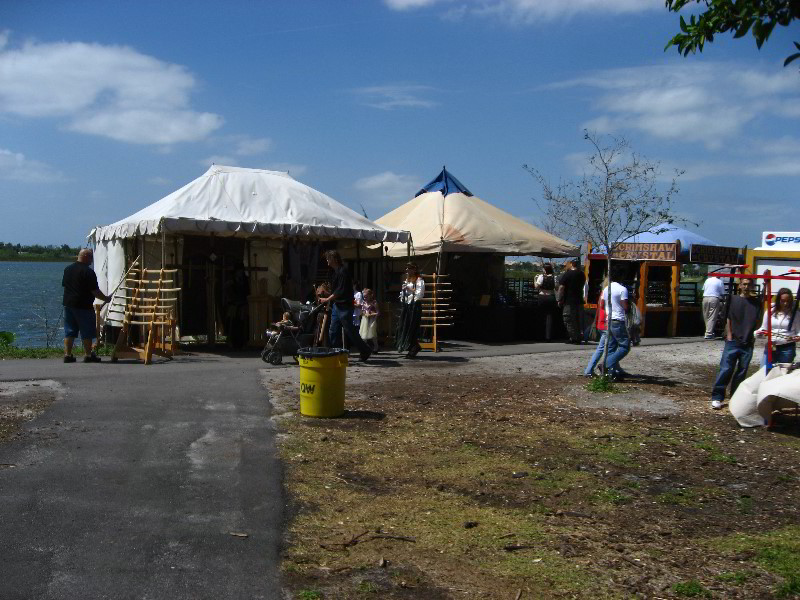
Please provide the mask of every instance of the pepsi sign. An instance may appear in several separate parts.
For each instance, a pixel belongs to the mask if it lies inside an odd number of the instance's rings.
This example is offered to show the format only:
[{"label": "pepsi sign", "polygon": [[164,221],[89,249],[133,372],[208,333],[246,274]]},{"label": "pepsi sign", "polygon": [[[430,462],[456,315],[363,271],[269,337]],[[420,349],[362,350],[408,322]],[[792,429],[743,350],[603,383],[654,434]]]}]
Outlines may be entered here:
[{"label": "pepsi sign", "polygon": [[800,250],[800,232],[764,232],[762,236],[762,245],[771,248],[780,248]]}]

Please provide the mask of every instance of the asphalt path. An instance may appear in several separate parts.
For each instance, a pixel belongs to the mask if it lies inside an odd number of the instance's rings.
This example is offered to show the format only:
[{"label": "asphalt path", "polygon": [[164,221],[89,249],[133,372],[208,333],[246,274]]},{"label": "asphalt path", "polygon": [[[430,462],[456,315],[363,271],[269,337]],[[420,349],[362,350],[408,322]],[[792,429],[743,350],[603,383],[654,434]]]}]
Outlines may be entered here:
[{"label": "asphalt path", "polygon": [[134,363],[67,364],[54,360],[0,361],[0,381],[52,379],[62,384],[65,393],[46,412],[27,424],[24,434],[12,442],[0,445],[0,580],[0,599],[125,599],[282,598],[278,567],[284,520],[282,479],[266,392],[259,380],[261,361],[250,356],[234,357],[199,353],[147,366]]}]

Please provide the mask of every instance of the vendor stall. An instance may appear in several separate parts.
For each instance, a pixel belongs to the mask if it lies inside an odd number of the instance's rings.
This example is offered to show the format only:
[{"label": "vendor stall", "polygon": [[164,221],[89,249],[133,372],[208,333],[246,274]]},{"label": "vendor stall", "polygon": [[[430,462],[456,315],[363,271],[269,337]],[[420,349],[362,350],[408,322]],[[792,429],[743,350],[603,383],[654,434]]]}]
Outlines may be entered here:
[{"label": "vendor stall", "polygon": [[[504,260],[506,256],[568,257],[579,255],[579,248],[520,219],[475,196],[444,168],[439,175],[426,185],[410,200],[377,220],[377,224],[387,228],[409,231],[413,239],[412,257],[424,274],[447,275],[452,286],[452,312],[455,325],[449,329],[453,338],[496,342],[530,338],[532,331],[529,312],[535,312],[535,307],[521,307],[505,295]],[[399,290],[400,280],[408,260],[406,243],[386,243],[386,250],[393,289]]]},{"label": "vendor stall", "polygon": [[[681,266],[692,261],[691,250],[697,247],[695,264],[707,264],[710,256],[716,261],[732,252],[735,257],[739,249],[721,247],[697,234],[676,227],[665,225],[653,229],[666,229],[658,234],[641,234],[624,243],[619,244],[611,258],[615,268],[621,273],[614,278],[627,287],[630,301],[635,303],[642,316],[641,335],[651,337],[673,337],[677,335],[695,335],[702,332],[701,296],[694,282],[681,283]],[[587,278],[587,301],[585,308],[593,312],[596,308],[607,266],[606,252],[594,252],[589,248],[588,258],[584,267]],[[700,250],[708,248],[720,249],[718,253]]]}]

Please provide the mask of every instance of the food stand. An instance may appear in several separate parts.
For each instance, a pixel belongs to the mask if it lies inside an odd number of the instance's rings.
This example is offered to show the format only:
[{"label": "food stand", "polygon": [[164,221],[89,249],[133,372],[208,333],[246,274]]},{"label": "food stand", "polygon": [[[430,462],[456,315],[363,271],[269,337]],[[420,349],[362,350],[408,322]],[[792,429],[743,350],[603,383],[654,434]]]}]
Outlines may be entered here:
[{"label": "food stand", "polygon": [[[678,260],[680,241],[669,243],[620,243],[611,257],[615,268],[622,274],[617,280],[628,289],[629,300],[635,303],[641,313],[642,323],[641,336],[676,336],[681,315],[700,314],[700,306],[695,303],[682,305],[679,301],[680,275],[680,264]],[[588,284],[586,309],[595,311],[601,291],[602,281],[606,273],[607,259],[606,254],[593,253],[590,245],[588,258],[584,267]]]},{"label": "food stand", "polygon": [[[628,288],[629,299],[635,303],[641,314],[642,322],[641,337],[688,335],[700,334],[703,326],[701,296],[694,282],[681,283],[681,268],[684,263],[705,264],[722,264],[735,262],[739,252],[738,248],[718,246],[709,241],[682,230],[667,231],[675,240],[660,242],[641,242],[619,243],[611,258],[615,268],[623,274],[616,279]],[[605,253],[593,253],[590,245],[588,257],[584,267],[588,285],[586,309],[595,312],[601,291],[601,284],[606,273],[607,257]],[[706,242],[702,244],[691,243],[687,249],[683,247],[679,236]]]}]

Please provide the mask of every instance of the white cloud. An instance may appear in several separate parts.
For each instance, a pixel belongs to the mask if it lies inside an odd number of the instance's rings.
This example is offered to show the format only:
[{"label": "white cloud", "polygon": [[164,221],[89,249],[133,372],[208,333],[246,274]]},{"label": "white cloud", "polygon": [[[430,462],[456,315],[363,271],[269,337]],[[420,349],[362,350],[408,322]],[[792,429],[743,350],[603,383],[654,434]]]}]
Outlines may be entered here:
[{"label": "white cloud", "polygon": [[435,4],[438,0],[385,0],[385,4],[391,9],[400,11],[424,7]]},{"label": "white cloud", "polygon": [[391,110],[399,108],[431,108],[437,106],[437,102],[421,97],[425,94],[431,92],[435,89],[428,86],[409,84],[390,84],[388,85],[357,88],[351,91],[362,98],[365,105],[384,110]]},{"label": "white cloud", "polygon": [[44,163],[27,158],[23,154],[0,148],[0,179],[18,181],[28,183],[48,183],[65,181],[64,175]]},{"label": "white cloud", "polygon": [[471,15],[477,17],[485,17],[496,18],[517,25],[545,21],[574,16],[581,13],[602,14],[613,14],[636,13],[651,10],[663,10],[663,2],[658,0],[448,0],[385,0],[385,4],[391,9],[401,11],[430,7],[434,5],[441,5],[447,9],[446,17]]},{"label": "white cloud", "polygon": [[235,139],[236,148],[235,149],[235,153],[240,156],[248,156],[265,153],[272,148],[273,144],[272,140],[268,138],[250,138],[246,136],[240,136]]},{"label": "white cloud", "polygon": [[168,179],[160,176],[156,176],[149,179],[146,181],[150,184],[160,186],[165,186],[170,184],[172,182]]},{"label": "white cloud", "polygon": [[421,187],[419,178],[415,176],[396,174],[391,171],[386,171],[381,173],[359,179],[354,184],[354,188],[362,193],[366,203],[372,206],[382,207],[398,205],[410,199]]},{"label": "white cloud", "polygon": [[184,67],[164,62],[128,47],[70,42],[48,44],[28,43],[17,49],[0,46],[0,112],[31,118],[45,117],[63,119],[68,130],[107,137],[124,142],[144,144],[169,144],[202,139],[222,125],[223,120],[219,115],[194,111],[190,105],[190,94],[196,87],[195,79]]},{"label": "white cloud", "polygon": [[744,173],[749,175],[758,176],[800,176],[800,162],[796,155],[784,158],[782,157],[776,157],[745,167]]},{"label": "white cloud", "polygon": [[722,63],[690,64],[681,65],[612,69],[593,73],[583,77],[547,85],[540,89],[554,91],[567,88],[581,88],[598,91],[592,107],[601,114],[583,123],[586,128],[600,133],[617,132],[626,129],[638,130],[660,139],[700,142],[714,150],[743,133],[751,123],[763,116],[785,116],[793,111],[787,107],[800,105],[800,97],[796,83],[789,80],[786,72],[776,65],[775,71],[738,64]]}]

